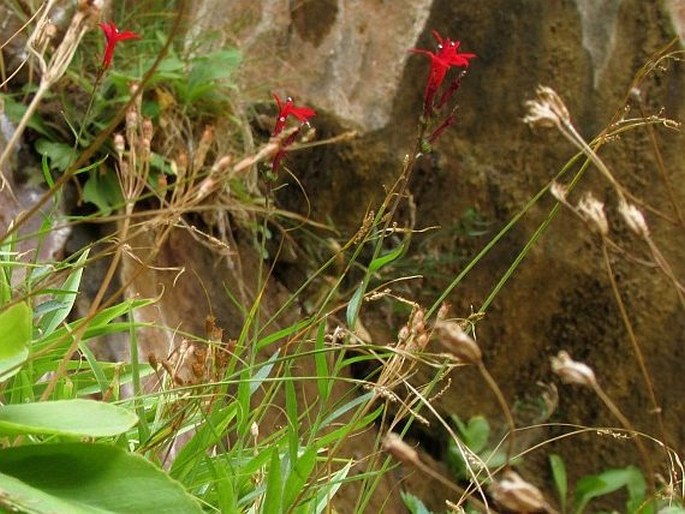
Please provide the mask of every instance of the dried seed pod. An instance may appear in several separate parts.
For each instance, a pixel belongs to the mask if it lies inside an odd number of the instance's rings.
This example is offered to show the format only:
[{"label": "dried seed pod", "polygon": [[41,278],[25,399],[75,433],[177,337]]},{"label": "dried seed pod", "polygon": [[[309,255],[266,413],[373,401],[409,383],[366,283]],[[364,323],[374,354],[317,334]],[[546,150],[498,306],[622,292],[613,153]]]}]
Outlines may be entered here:
[{"label": "dried seed pod", "polygon": [[420,462],[419,456],[416,450],[403,441],[400,436],[396,433],[389,431],[384,438],[382,444],[383,449],[392,455],[397,460],[405,464],[417,465]]},{"label": "dried seed pod", "polygon": [[119,159],[121,160],[123,156],[125,149],[125,139],[123,135],[119,133],[114,135],[113,141],[113,145],[116,153]]},{"label": "dried seed pod", "polygon": [[642,237],[649,237],[649,229],[643,214],[638,208],[631,204],[629,204],[622,199],[619,204],[619,212],[622,216],[631,230],[636,234]]},{"label": "dried seed pod", "polygon": [[501,480],[494,482],[490,489],[494,500],[503,507],[514,512],[521,513],[528,513],[545,511],[547,505],[543,495],[538,488],[522,479],[517,473],[511,470],[508,470],[503,473]]},{"label": "dried seed pod", "polygon": [[588,222],[597,229],[598,232],[604,237],[608,235],[609,231],[608,221],[604,212],[604,204],[595,198],[591,193],[586,193],[578,203],[577,208],[584,220]]},{"label": "dried seed pod", "polygon": [[457,357],[461,361],[471,364],[479,364],[482,360],[482,353],[477,343],[462,329],[460,325],[453,321],[438,321],[435,326],[435,331],[439,338],[440,343],[451,353]]},{"label": "dried seed pod", "polygon": [[567,352],[562,350],[557,356],[551,358],[551,363],[553,372],[558,375],[563,383],[577,384],[592,387],[596,384],[595,374],[591,368],[585,364],[580,362],[574,361]]},{"label": "dried seed pod", "polygon": [[560,183],[555,180],[550,184],[549,190],[553,197],[560,202],[564,202],[568,193],[568,189],[566,185]]}]

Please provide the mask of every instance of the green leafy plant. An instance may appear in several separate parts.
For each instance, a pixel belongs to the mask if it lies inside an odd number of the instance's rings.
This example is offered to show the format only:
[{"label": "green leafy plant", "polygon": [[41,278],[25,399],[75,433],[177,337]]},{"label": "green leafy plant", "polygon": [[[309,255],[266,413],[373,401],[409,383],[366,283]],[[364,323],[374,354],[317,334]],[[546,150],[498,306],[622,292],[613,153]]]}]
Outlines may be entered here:
[{"label": "green leafy plant", "polygon": [[685,512],[685,508],[676,504],[667,505],[660,502],[658,508],[647,496],[647,485],[643,474],[640,469],[634,466],[628,466],[624,468],[608,469],[597,474],[583,476],[577,481],[573,490],[572,497],[569,502],[569,487],[566,469],[563,459],[558,454],[549,454],[549,461],[553,479],[559,499],[562,513],[580,514],[586,511],[587,507],[594,499],[609,495],[621,490],[625,489],[627,496],[625,507],[625,512],[630,514],[664,512],[681,513]]},{"label": "green leafy plant", "polygon": [[[450,417],[456,426],[461,443],[477,456],[491,469],[496,469],[506,463],[507,456],[504,447],[492,447],[490,424],[484,416],[474,416],[465,422],[454,414]],[[461,449],[454,439],[449,439],[447,450],[447,462],[451,472],[460,480],[467,479],[471,477]]]}]

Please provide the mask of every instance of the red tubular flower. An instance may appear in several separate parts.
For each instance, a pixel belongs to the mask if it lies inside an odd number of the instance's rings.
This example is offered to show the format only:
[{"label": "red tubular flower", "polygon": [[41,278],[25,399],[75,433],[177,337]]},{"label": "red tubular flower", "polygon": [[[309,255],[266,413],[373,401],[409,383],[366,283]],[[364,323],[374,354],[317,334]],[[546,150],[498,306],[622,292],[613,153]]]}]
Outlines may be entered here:
[{"label": "red tubular flower", "polygon": [[116,44],[121,41],[136,39],[140,39],[140,35],[130,31],[120,31],[116,26],[114,22],[108,23],[100,23],[99,25],[105,35],[106,41],[106,45],[102,63],[102,69],[105,70],[111,66]]},{"label": "red tubular flower", "polygon": [[427,82],[424,101],[424,111],[426,115],[432,112],[435,95],[442,84],[448,71],[452,67],[468,67],[470,59],[476,57],[475,54],[465,53],[459,53],[458,49],[460,45],[460,41],[453,41],[449,38],[443,39],[437,31],[432,32],[438,43],[438,47],[436,52],[432,52],[424,49],[410,49],[411,52],[427,55],[431,61],[429,76]]},{"label": "red tubular flower", "polygon": [[292,98],[288,97],[284,104],[281,100],[275,93],[271,93],[276,101],[279,110],[272,136],[278,135],[285,127],[288,116],[293,116],[298,119],[301,123],[306,123],[316,114],[313,109],[306,107],[299,107],[295,106]]}]

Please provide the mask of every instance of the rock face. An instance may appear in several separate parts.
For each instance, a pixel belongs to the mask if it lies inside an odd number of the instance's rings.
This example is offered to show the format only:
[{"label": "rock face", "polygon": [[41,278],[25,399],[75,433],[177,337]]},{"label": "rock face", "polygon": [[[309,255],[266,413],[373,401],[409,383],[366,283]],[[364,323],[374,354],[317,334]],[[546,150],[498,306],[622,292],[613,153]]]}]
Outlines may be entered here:
[{"label": "rock face", "polygon": [[425,26],[432,2],[425,0],[388,0],[350,1],[328,0],[283,2],[279,0],[237,1],[208,0],[200,3],[193,33],[218,30],[227,41],[237,43],[243,50],[248,61],[255,64],[247,67],[243,76],[249,90],[261,96],[269,93],[267,88],[281,90],[307,100],[366,130],[374,130],[387,125],[408,55],[407,49],[413,46]]},{"label": "rock face", "polygon": [[[412,47],[431,48],[431,28],[462,42],[463,49],[478,54],[459,93],[458,123],[420,163],[411,186],[418,227],[441,225],[443,232],[413,239],[413,271],[440,268],[425,278],[420,288],[403,292],[419,301],[430,303],[471,256],[557,174],[577,150],[554,131],[532,131],[522,123],[525,101],[531,98],[538,83],[552,86],[566,102],[577,130],[589,141],[613,122],[645,115],[682,119],[685,109],[682,65],[665,59],[629,95],[635,74],[676,35],[683,44],[684,1],[601,0],[384,1],[261,1],[225,3],[207,0],[199,11],[197,29],[216,28],[242,49],[247,59],[243,87],[252,98],[266,99],[270,90],[284,91],[339,120],[331,125],[321,116],[315,124],[324,137],[353,126],[365,134],[356,141],[314,150],[295,161],[292,166],[312,199],[313,219],[331,219],[349,235],[359,224],[366,208],[375,203],[399,171],[402,158],[409,149],[421,105],[428,64],[424,58],[406,53]],[[538,396],[536,380],[550,382],[549,356],[562,348],[592,365],[610,394],[640,429],[661,437],[612,291],[596,240],[585,226],[563,209],[489,308],[478,329],[486,360],[512,402]],[[655,383],[666,425],[665,442],[681,447],[685,439],[678,412],[680,382],[678,368],[685,314],[677,292],[666,277],[619,254],[611,255],[613,270]],[[685,147],[683,136],[661,124],[653,125],[658,157],[646,126],[632,129],[603,147],[600,154],[621,184],[644,202],[650,228],[681,281],[685,275],[685,231],[671,200],[682,203],[685,193],[682,181],[675,181]],[[460,316],[478,308],[553,207],[553,199],[546,194],[449,297]],[[629,446],[589,435],[581,441],[594,449],[578,453],[578,438],[553,449],[562,452],[575,476],[636,461]],[[443,412],[497,416],[495,404],[484,398],[476,376],[467,371],[454,374],[456,394],[445,394],[438,403]],[[617,211],[616,195],[593,167],[589,168],[576,191],[592,192],[606,203],[613,240],[644,258],[648,250],[630,234]],[[566,388],[562,390],[557,420],[601,426],[617,425],[593,396]],[[458,221],[470,208],[489,226],[487,236],[467,236]],[[384,327],[372,315],[367,321],[383,339]],[[306,210],[286,195],[282,200],[289,208]],[[388,341],[397,326],[384,328]],[[558,179],[568,184],[573,170]],[[535,467],[535,454],[527,460]]]}]

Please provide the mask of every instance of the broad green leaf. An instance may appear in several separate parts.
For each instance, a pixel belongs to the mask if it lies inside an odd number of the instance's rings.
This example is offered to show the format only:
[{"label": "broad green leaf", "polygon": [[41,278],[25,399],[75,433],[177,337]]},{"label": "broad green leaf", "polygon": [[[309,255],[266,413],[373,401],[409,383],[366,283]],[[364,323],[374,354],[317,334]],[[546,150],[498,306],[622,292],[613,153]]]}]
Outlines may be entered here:
[{"label": "broad green leaf", "polygon": [[98,401],[81,399],[73,399],[0,406],[0,434],[47,434],[84,437],[100,437],[115,436],[125,432],[134,426],[137,422],[137,416],[124,408]]},{"label": "broad green leaf", "polygon": [[319,325],[315,342],[315,351],[314,355],[316,372],[317,386],[319,392],[321,405],[325,404],[330,394],[332,387],[332,382],[330,378],[330,374],[325,347],[326,321]]},{"label": "broad green leaf", "polygon": [[373,396],[373,393],[369,392],[355,398],[339,407],[332,413],[323,420],[319,428],[321,429],[327,426],[340,417],[352,409],[369,401],[370,401]]},{"label": "broad green leaf", "polygon": [[473,452],[478,454],[486,448],[489,439],[490,431],[490,427],[486,418],[482,416],[475,416],[470,418],[462,434],[464,438],[464,442]]},{"label": "broad green leaf", "polygon": [[317,451],[317,446],[310,446],[298,457],[292,465],[285,482],[282,504],[285,511],[293,504],[302,491],[302,490],[314,469],[316,463]]},{"label": "broad green leaf", "polygon": [[267,346],[287,337],[308,327],[311,323],[310,319],[305,319],[262,338],[256,343],[256,349],[260,350]]},{"label": "broad green leaf", "polygon": [[175,459],[169,472],[169,475],[182,481],[184,476],[194,465],[197,461],[205,456],[208,449],[220,442],[221,438],[225,435],[227,428],[230,423],[236,416],[237,404],[232,402],[229,406],[215,410],[204,421],[201,425],[197,427],[194,436],[182,448]]},{"label": "broad green leaf", "polygon": [[568,490],[568,482],[566,468],[563,460],[558,454],[550,454],[549,460],[553,478],[558,494],[560,501],[562,512],[566,512],[566,506]]},{"label": "broad green leaf", "polygon": [[0,450],[0,506],[14,508],[19,511],[34,514],[125,514],[147,513],[162,514],[201,514],[202,510],[196,501],[175,481],[147,460],[110,445],[79,443],[30,445]]},{"label": "broad green leaf", "polygon": [[54,293],[53,301],[58,302],[58,307],[46,313],[42,318],[40,322],[40,327],[43,334],[51,334],[65,320],[72,309],[75,302],[84,269],[84,264],[89,254],[88,248],[74,264],[74,269],[64,282],[60,290]]},{"label": "broad green leaf", "polygon": [[375,259],[370,263],[368,271],[372,273],[379,270],[385,266],[391,263],[400,257],[404,252],[404,245],[400,245],[395,249],[386,254]]},{"label": "broad green leaf", "polygon": [[352,466],[352,461],[348,461],[345,466],[338,471],[328,480],[326,485],[320,487],[317,491],[316,507],[313,514],[320,514],[330,507],[330,499],[333,498],[349,473]]},{"label": "broad green leaf", "polygon": [[411,514],[431,514],[431,512],[427,509],[422,501],[417,497],[407,492],[402,491],[401,495],[403,502]]},{"label": "broad green leaf", "polygon": [[99,210],[102,215],[109,215],[114,207],[122,203],[121,191],[118,180],[115,173],[111,172],[102,174],[95,170],[90,176],[84,186],[83,191],[83,200],[94,204]]},{"label": "broad green leaf", "polygon": [[55,168],[61,171],[65,171],[76,159],[76,152],[72,146],[65,143],[55,142],[49,141],[45,139],[40,139],[36,142],[35,147],[38,153],[49,158],[50,160],[50,167]]},{"label": "broad green leaf", "polygon": [[234,476],[222,462],[217,463],[211,458],[205,457],[204,461],[207,465],[216,494],[216,502],[220,512],[238,512],[237,499],[235,491]]},{"label": "broad green leaf", "polygon": [[260,366],[258,370],[254,375],[249,381],[249,396],[251,397],[262,384],[268,377],[280,355],[280,350],[277,350],[264,364]]},{"label": "broad green leaf", "polygon": [[357,288],[353,294],[347,306],[346,313],[346,320],[348,328],[352,331],[356,326],[356,322],[363,297],[365,289],[363,281]]},{"label": "broad green leaf", "polygon": [[279,451],[277,446],[272,449],[271,456],[271,462],[268,469],[267,478],[266,490],[261,512],[263,514],[279,514],[283,511],[282,506],[282,484],[281,465]]},{"label": "broad green leaf", "polygon": [[2,266],[2,260],[0,260],[0,308],[10,301],[11,297],[11,287],[9,278],[8,273],[9,269],[6,270],[4,266]]},{"label": "broad green leaf", "polygon": [[29,354],[29,345],[32,333],[32,314],[30,306],[25,301],[11,306],[0,313],[0,382],[6,380],[17,373],[21,369],[21,364],[25,362]]},{"label": "broad green leaf", "polygon": [[[644,496],[645,487],[642,475],[638,468],[631,466],[624,468],[608,470],[596,475],[589,475],[580,478],[576,484],[575,491],[575,513],[581,513],[592,499],[612,493],[624,487],[628,488],[630,499],[639,503]],[[640,496],[640,489],[642,492]]]},{"label": "broad green leaf", "polygon": [[297,397],[293,378],[290,372],[290,365],[285,369],[284,380],[285,404],[285,410],[288,420],[287,438],[289,447],[289,455],[292,460],[296,460],[299,447],[298,414]]},{"label": "broad green leaf", "polygon": [[[131,326],[131,322],[114,322],[115,319],[126,314],[132,310],[154,303],[154,300],[146,299],[136,299],[132,300],[127,300],[121,303],[105,309],[99,312],[91,319],[87,328],[82,338],[82,342],[92,338],[118,332],[129,330]],[[39,340],[33,343],[34,349],[42,349],[47,346],[51,346],[61,340],[65,348],[68,347],[72,340],[70,334],[74,332],[84,320],[80,319],[69,324],[68,327],[61,327],[50,334],[46,334]],[[144,326],[144,324],[138,324],[135,326]]]}]

